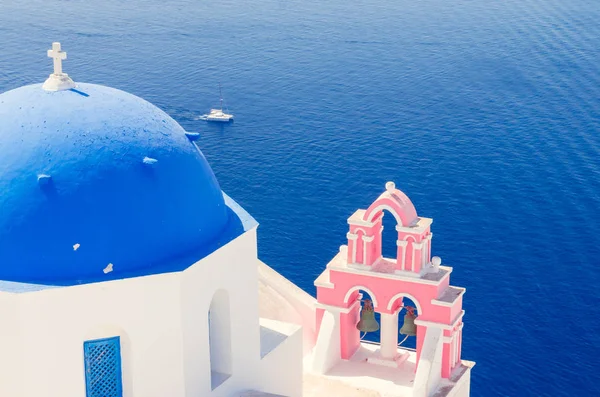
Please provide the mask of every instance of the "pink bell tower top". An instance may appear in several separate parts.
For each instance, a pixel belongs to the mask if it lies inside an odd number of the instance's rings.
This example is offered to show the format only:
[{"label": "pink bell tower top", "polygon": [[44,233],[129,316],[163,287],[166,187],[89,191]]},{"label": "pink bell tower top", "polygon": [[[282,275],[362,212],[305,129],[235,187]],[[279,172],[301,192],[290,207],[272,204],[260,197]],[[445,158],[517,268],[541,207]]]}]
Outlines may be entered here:
[{"label": "pink bell tower top", "polygon": [[[401,191],[396,188],[394,182],[387,182],[385,191],[373,202],[367,210],[358,209],[348,220],[350,229],[347,235],[348,245],[347,262],[349,266],[359,269],[383,269],[400,274],[411,274],[418,275],[425,271],[426,264],[430,262],[430,242],[431,238],[430,227],[432,220],[427,218],[419,218],[414,206],[408,197]],[[382,234],[383,228],[382,221],[385,209],[393,215],[397,223],[396,229],[398,236],[396,242],[398,256],[394,259],[382,258]]]},{"label": "pink bell tower top", "polygon": [[[435,372],[439,378],[450,378],[452,373],[465,366],[461,360],[463,317],[462,301],[465,289],[449,285],[452,268],[442,265],[439,257],[431,257],[432,219],[418,216],[415,207],[407,196],[395,187],[394,182],[387,182],[385,191],[365,210],[359,208],[349,219],[348,245],[340,247],[340,252],[328,263],[327,267],[314,283],[317,288],[317,338],[324,341],[321,346],[318,341],[315,355],[320,371],[324,373],[339,360],[351,360],[361,345],[360,336],[356,326],[359,320],[361,307],[361,291],[368,293],[373,303],[374,310],[381,315],[381,346],[372,362],[397,363],[401,371],[398,356],[398,315],[403,306],[403,299],[408,298],[414,302],[416,313],[417,339],[415,381],[422,378],[418,368],[429,377]],[[395,218],[397,237],[395,243],[397,249],[395,258],[382,257],[382,221],[385,210]],[[328,319],[326,328],[321,327],[325,315]],[[424,356],[424,361],[418,361]],[[430,369],[433,364],[436,369]]]}]

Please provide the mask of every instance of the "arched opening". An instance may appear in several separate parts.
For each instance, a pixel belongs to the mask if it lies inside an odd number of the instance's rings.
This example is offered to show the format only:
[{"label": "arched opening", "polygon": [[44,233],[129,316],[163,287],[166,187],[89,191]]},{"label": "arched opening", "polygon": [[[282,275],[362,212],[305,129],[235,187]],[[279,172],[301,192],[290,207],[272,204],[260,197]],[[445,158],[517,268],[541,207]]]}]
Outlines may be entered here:
[{"label": "arched opening", "polygon": [[397,221],[393,214],[387,210],[383,210],[382,226],[383,226],[381,245],[382,251],[382,257],[395,261],[397,257],[398,245],[397,247],[398,232],[396,231]]},{"label": "arched opening", "polygon": [[361,299],[370,299],[373,303],[375,308],[377,308],[379,304],[378,300],[374,293],[366,287],[362,286],[356,286],[349,289],[344,298],[344,303],[353,302],[357,300],[361,295]]},{"label": "arched opening", "polygon": [[416,349],[417,340],[416,335],[416,327],[414,324],[414,319],[420,314],[421,308],[415,298],[408,294],[398,294],[389,301],[388,309],[398,312],[398,330],[399,328],[398,341],[401,347],[411,349]]},{"label": "arched opening", "polygon": [[211,384],[212,391],[213,390],[227,380],[232,375],[232,360],[230,307],[229,296],[227,291],[221,289],[215,293],[211,302],[208,314],[209,342],[210,348]]},{"label": "arched opening", "polygon": [[[380,315],[377,311],[377,301],[375,296],[371,296],[365,289],[357,289],[354,293],[356,300],[360,297],[361,303],[361,309],[358,324],[357,322],[357,327],[364,327],[356,330],[360,333],[361,340],[371,342],[380,342]],[[372,323],[373,319],[377,324],[377,330],[372,330]],[[367,311],[372,311],[372,314],[368,314]],[[361,323],[360,320],[362,320],[366,323]]]}]

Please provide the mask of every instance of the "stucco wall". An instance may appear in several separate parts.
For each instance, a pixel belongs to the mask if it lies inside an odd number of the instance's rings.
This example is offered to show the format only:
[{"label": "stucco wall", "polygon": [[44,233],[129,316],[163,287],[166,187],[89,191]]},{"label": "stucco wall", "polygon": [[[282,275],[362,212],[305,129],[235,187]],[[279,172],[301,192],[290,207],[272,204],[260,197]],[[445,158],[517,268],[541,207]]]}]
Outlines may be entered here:
[{"label": "stucco wall", "polygon": [[52,289],[11,296],[17,303],[19,321],[3,323],[2,338],[19,333],[21,343],[5,345],[2,363],[21,362],[21,367],[10,367],[7,372],[14,382],[0,383],[0,395],[54,397],[60,395],[85,396],[85,380],[83,346],[83,341],[120,335],[121,340],[124,396],[147,396],[182,395],[182,371],[181,318],[178,274],[160,275],[79,286]]},{"label": "stucco wall", "polygon": [[[286,337],[283,342],[261,360],[260,330],[258,308],[258,263],[256,245],[256,229],[253,228],[182,272],[156,275],[68,287],[47,289],[17,294],[0,292],[0,310],[2,314],[2,326],[0,330],[0,396],[27,397],[85,396],[84,341],[116,336],[120,336],[123,380],[123,396],[128,397],[165,397],[228,396],[237,391],[253,389],[266,391],[287,389],[301,391],[301,381],[283,382],[282,376],[270,376],[268,372],[289,373],[285,379],[301,379],[302,347],[302,334],[300,330]],[[211,343],[219,351],[227,351],[230,356],[213,360],[213,364],[229,361],[229,378],[215,388],[211,386]],[[211,325],[218,330],[209,336],[209,311],[215,299],[220,299],[217,312],[211,315]],[[219,332],[217,324],[228,326],[227,332]]]},{"label": "stucco wall", "polygon": [[22,374],[22,358],[19,352],[22,351],[22,339],[20,331],[20,306],[16,296],[4,292],[0,292],[0,396],[9,396],[13,395],[17,397],[22,396],[22,376],[13,376],[16,373]]},{"label": "stucco wall", "polygon": [[[256,230],[253,229],[229,243],[226,249],[218,250],[202,261],[182,272],[182,293],[184,362],[186,378],[186,396],[226,396],[236,390],[240,390],[255,381],[260,359],[260,346],[258,306],[258,264],[256,248]],[[210,376],[211,372],[210,347],[208,340],[209,327],[207,319],[211,302],[215,294],[218,290],[224,290],[228,296],[231,321],[231,377],[215,389],[211,388]],[[214,343],[223,343],[217,340],[221,335],[213,335]]]}]

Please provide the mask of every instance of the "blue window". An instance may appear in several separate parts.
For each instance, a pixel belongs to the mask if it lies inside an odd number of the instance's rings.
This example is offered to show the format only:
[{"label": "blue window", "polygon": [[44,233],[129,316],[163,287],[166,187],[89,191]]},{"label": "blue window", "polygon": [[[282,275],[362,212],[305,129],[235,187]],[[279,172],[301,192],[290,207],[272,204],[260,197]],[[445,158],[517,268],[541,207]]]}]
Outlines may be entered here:
[{"label": "blue window", "polygon": [[119,336],[108,338],[88,341],[84,342],[85,377],[86,379],[86,397],[122,397],[122,376],[121,363],[120,340]]}]

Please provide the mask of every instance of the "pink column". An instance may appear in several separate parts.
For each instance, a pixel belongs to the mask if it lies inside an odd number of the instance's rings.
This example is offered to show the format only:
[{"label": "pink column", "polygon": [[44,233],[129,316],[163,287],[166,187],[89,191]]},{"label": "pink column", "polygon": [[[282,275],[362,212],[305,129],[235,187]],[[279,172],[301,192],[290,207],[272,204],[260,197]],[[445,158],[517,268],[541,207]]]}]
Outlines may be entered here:
[{"label": "pink column", "polygon": [[378,258],[374,255],[376,255],[376,251],[374,241],[375,243],[375,236],[366,236],[366,235],[362,237],[362,238],[364,242],[365,260],[363,263],[367,265],[372,265]]},{"label": "pink column", "polygon": [[450,330],[444,330],[444,347],[442,361],[442,378],[449,378],[453,370],[458,364],[460,362],[461,334],[462,324],[461,324]]},{"label": "pink column", "polygon": [[365,237],[364,233],[359,231],[357,234],[358,238],[355,242],[356,248],[356,254],[355,263],[359,263],[362,264],[366,263],[366,255],[364,239]]},{"label": "pink column", "polygon": [[380,221],[374,228],[374,232],[375,240],[373,243],[374,257],[378,258],[382,256],[382,236],[383,226]]},{"label": "pink column", "polygon": [[405,264],[406,262],[406,250],[408,243],[407,241],[398,239],[396,243],[397,245],[396,271],[397,270],[405,270],[406,266]]},{"label": "pink column", "polygon": [[462,332],[463,326],[462,322],[459,326],[459,328],[457,338],[457,364],[460,363],[461,358],[462,342]]},{"label": "pink column", "polygon": [[412,239],[408,239],[410,240],[405,240],[407,241],[405,259],[405,266],[404,270],[411,271],[412,267],[413,259],[413,243]]},{"label": "pink column", "polygon": [[442,367],[442,378],[449,378],[450,376],[452,364],[451,363],[451,343],[449,342],[444,342],[443,344]]},{"label": "pink column", "polygon": [[413,272],[418,273],[421,271],[421,257],[422,253],[423,243],[413,243],[412,245],[413,250],[412,269]]},{"label": "pink column", "polygon": [[382,224],[382,217],[380,216],[374,221],[373,225],[367,228],[366,233],[362,238],[364,242],[365,259],[364,264],[370,266],[381,257],[381,243],[382,245],[381,236],[383,227]]},{"label": "pink column", "polygon": [[427,235],[429,241],[428,244],[427,260],[428,262],[431,261],[431,252],[432,240],[433,234],[431,233],[429,233],[428,236]]},{"label": "pink column", "polygon": [[347,232],[348,246],[347,259],[347,263],[356,263],[357,257],[357,243],[358,235],[351,232],[349,232],[348,234]]},{"label": "pink column", "polygon": [[421,266],[423,266],[430,262],[431,258],[429,254],[430,250],[431,242],[430,235],[426,235],[422,240],[423,246],[421,261]]}]

